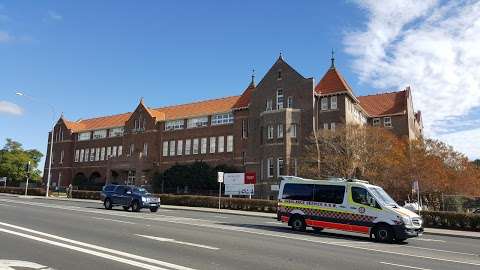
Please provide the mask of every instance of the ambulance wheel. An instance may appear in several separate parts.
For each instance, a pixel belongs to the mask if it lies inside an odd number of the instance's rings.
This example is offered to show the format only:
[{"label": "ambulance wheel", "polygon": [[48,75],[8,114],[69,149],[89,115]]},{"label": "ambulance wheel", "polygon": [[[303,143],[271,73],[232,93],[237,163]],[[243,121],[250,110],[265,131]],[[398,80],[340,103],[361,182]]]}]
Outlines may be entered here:
[{"label": "ambulance wheel", "polygon": [[393,242],[393,231],[390,226],[382,225],[381,225],[376,228],[374,233],[376,241],[385,243],[389,243]]},{"label": "ambulance wheel", "polygon": [[313,227],[314,234],[315,233],[321,233],[319,232],[323,231],[324,228],[318,227]]},{"label": "ambulance wheel", "polygon": [[292,230],[297,231],[305,231],[306,229],[306,224],[304,218],[298,215],[292,217],[290,223]]}]

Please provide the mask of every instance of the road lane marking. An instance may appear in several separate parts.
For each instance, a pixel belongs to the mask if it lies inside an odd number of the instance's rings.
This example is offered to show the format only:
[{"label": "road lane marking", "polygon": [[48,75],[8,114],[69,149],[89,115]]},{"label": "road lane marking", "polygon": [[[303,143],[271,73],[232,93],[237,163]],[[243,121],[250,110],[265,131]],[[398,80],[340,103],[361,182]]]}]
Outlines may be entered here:
[{"label": "road lane marking", "polygon": [[102,220],[115,222],[129,224],[135,224],[137,223],[126,221],[117,220],[105,218],[96,217],[92,217],[92,219]]},{"label": "road lane marking", "polygon": [[[127,216],[113,212],[103,211],[92,211],[84,209],[72,209],[72,210],[81,212],[92,213],[116,216],[122,216],[132,218],[138,218],[148,220],[155,220],[178,224],[208,228],[214,229],[218,229],[226,231],[232,231],[272,237],[294,240],[297,240],[343,247],[348,247],[360,250],[372,251],[376,252],[418,258],[470,265],[480,266],[480,261],[476,260],[463,261],[455,258],[453,259],[446,259],[437,254],[440,257],[418,255],[401,252],[385,250],[386,249],[378,249],[351,245],[355,243],[344,243],[334,242],[316,239],[312,237],[308,238],[304,237],[300,237],[296,234],[289,234],[271,233],[254,230],[249,228],[235,227],[213,223],[209,220],[204,220],[188,218],[180,218],[172,216],[158,215],[154,215],[154,217],[149,217],[140,215],[136,216],[131,215]],[[6,200],[0,199],[0,201],[8,201],[21,204],[31,204],[29,203],[16,200]],[[57,208],[56,206],[43,204],[44,207]],[[155,218],[155,216],[168,217],[170,218]],[[208,223],[197,223],[200,222],[206,222]]]},{"label": "road lane marking", "polygon": [[385,262],[378,262],[381,264],[389,265],[394,266],[406,268],[412,269],[423,270],[430,270],[432,269],[424,268],[423,268],[411,266],[404,265],[391,263]]},{"label": "road lane marking", "polygon": [[[31,269],[48,270],[53,270],[55,269],[45,266],[32,262],[16,260],[0,260],[0,269],[3,270],[13,270],[17,268],[18,267]],[[11,268],[14,267],[16,268]]]},{"label": "road lane marking", "polygon": [[409,246],[408,248],[412,248],[419,249],[435,251],[450,253],[457,254],[472,256],[476,256],[476,257],[480,256],[479,254],[468,253],[453,251],[443,250],[430,248],[422,247],[413,246]]},{"label": "road lane marking", "polygon": [[167,268],[163,268],[131,260],[118,257],[104,253],[75,246],[42,238],[35,236],[22,233],[1,228],[0,227],[0,232],[2,232],[33,240],[44,243],[76,251],[103,258],[108,259],[141,268],[145,269],[154,270],[168,270]]},{"label": "road lane marking", "polygon": [[192,243],[188,242],[178,241],[174,239],[158,237],[151,236],[138,234],[135,234],[135,235],[146,238],[162,242],[167,242],[185,245],[191,246],[208,249],[213,250],[219,250],[219,248],[205,245]]},{"label": "road lane marking", "polygon": [[[6,223],[0,222],[0,225],[16,229],[35,234],[47,237],[65,242],[72,244],[102,251],[129,258],[133,259],[163,266],[179,270],[195,270],[195,269],[162,261],[145,257],[124,252],[103,247],[74,240],[54,235],[34,230],[19,226]],[[6,230],[1,228],[0,228],[0,231]]]},{"label": "road lane marking", "polygon": [[439,242],[446,243],[446,241],[442,240],[435,239],[421,238],[414,238],[416,239],[412,239],[418,241],[435,242]]}]

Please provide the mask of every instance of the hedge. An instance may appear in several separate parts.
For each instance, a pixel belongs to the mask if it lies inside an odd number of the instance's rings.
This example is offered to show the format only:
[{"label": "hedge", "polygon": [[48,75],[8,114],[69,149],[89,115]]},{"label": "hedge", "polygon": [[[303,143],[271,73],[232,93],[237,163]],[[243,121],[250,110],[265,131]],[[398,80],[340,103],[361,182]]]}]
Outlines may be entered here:
[{"label": "hedge", "polygon": [[[25,193],[25,188],[19,187],[0,187],[0,193],[6,193],[24,195]],[[27,195],[38,196],[45,196],[45,190],[41,188],[28,188],[27,193]]]},{"label": "hedge", "polygon": [[471,213],[450,212],[430,211],[422,211],[421,215],[424,221],[424,226],[427,227],[448,229],[461,230],[476,231],[480,231],[480,215]]}]

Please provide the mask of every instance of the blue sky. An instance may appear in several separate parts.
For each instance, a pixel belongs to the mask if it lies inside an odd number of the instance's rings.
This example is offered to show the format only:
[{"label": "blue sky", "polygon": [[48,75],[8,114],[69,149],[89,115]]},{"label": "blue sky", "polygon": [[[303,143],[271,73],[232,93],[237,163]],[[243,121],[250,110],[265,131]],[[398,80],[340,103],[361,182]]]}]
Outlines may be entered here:
[{"label": "blue sky", "polygon": [[[359,96],[384,90],[399,90],[408,85],[416,85],[406,77],[378,84],[379,79],[368,75],[379,73],[374,70],[365,75],[359,68],[368,58],[368,53],[355,51],[356,46],[363,48],[361,37],[373,31],[370,26],[378,17],[375,4],[365,1],[143,1],[17,1],[0,0],[0,103],[0,136],[0,141],[10,138],[20,141],[26,148],[36,148],[45,153],[48,132],[51,121],[50,111],[43,104],[14,95],[17,89],[52,104],[70,120],[132,111],[142,96],[149,107],[183,103],[198,100],[240,94],[249,82],[252,68],[256,70],[257,78],[262,76],[282,51],[286,60],[304,76],[319,79],[328,68],[331,48],[336,50],[336,64]],[[467,127],[461,131],[475,130],[469,123],[478,119],[478,102],[459,114],[441,116],[466,119]],[[432,125],[432,136],[444,136],[456,131],[439,129]],[[429,108],[428,101],[414,106],[423,109]],[[468,155],[475,158],[477,152]]]}]

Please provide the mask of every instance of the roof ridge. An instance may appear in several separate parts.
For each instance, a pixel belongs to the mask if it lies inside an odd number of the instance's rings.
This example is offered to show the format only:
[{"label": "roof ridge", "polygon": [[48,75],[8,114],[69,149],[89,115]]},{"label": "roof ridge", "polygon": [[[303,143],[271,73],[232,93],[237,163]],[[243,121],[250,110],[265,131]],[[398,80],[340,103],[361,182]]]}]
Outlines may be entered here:
[{"label": "roof ridge", "polygon": [[383,92],[367,95],[357,96],[359,97],[363,97],[376,96],[388,94],[393,94],[402,92],[406,92],[407,91],[405,88],[404,90],[394,91],[387,92]]},{"label": "roof ridge", "polygon": [[239,97],[242,95],[232,95],[234,96],[221,97],[217,98],[209,99],[198,101],[187,103],[178,104],[161,107],[154,108],[150,108],[148,109],[157,110],[165,109],[169,108],[181,106],[190,105],[207,102],[212,101],[222,100],[225,99],[237,97]]},{"label": "roof ridge", "polygon": [[109,115],[103,116],[94,117],[92,118],[80,119],[76,121],[71,121],[67,119],[67,121],[69,121],[75,123],[81,123],[83,121],[90,120],[94,120],[104,118],[112,117],[116,116],[120,116],[130,114],[133,112],[124,112],[126,113],[121,113]]}]

